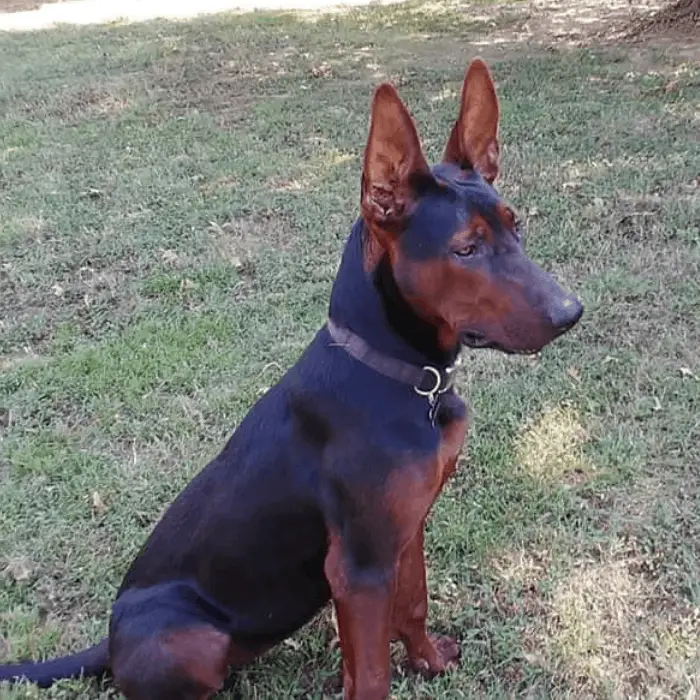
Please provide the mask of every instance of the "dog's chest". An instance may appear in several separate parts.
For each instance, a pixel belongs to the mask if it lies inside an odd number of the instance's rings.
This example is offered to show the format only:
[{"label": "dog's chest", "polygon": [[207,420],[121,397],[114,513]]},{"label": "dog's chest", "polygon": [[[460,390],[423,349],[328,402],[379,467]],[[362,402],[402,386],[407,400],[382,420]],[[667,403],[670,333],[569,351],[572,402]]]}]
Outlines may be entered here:
[{"label": "dog's chest", "polygon": [[447,480],[455,470],[457,462],[465,440],[468,427],[468,417],[466,405],[453,391],[441,397],[435,416],[435,421],[440,430],[440,442],[434,459],[428,470],[433,473],[433,478],[438,485],[437,492],[441,490]]},{"label": "dog's chest", "polygon": [[405,529],[410,531],[424,519],[450,476],[454,473],[466,434],[468,425],[467,407],[455,393],[451,392],[441,397],[441,403],[435,416],[435,428],[440,435],[435,447],[429,455],[422,454],[411,457],[409,453],[396,467],[387,480],[387,498],[390,510],[394,513],[397,522],[402,522]]}]

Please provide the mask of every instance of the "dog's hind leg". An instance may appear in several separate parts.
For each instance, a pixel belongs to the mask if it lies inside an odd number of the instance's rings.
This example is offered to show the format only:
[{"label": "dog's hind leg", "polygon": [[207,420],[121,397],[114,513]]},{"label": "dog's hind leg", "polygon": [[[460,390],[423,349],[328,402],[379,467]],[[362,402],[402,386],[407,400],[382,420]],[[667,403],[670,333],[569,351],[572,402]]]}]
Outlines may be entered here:
[{"label": "dog's hind leg", "polygon": [[167,630],[142,640],[116,638],[113,642],[111,653],[112,669],[116,684],[128,700],[207,700],[223,687],[227,674],[231,643],[228,635],[207,624],[187,628]]}]

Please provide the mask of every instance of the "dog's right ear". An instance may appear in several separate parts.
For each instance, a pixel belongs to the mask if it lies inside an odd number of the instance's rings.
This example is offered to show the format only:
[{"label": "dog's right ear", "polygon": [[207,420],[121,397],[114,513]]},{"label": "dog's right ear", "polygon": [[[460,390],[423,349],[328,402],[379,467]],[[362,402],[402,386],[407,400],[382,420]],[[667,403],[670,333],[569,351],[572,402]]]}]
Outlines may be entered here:
[{"label": "dog's right ear", "polygon": [[372,103],[370,131],[365,151],[362,179],[361,210],[364,219],[383,247],[388,247],[386,237],[398,234],[404,221],[410,213],[416,198],[414,183],[418,175],[429,175],[430,171],[422,152],[418,136],[411,117],[393,86],[385,82],[376,89]]}]

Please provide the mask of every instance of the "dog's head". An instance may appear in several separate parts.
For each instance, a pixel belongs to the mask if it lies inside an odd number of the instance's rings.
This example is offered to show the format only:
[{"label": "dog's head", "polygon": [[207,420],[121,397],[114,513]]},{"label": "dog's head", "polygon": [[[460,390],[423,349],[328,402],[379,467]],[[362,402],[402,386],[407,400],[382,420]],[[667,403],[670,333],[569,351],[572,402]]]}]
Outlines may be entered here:
[{"label": "dog's head", "polygon": [[448,351],[461,343],[471,347],[492,347],[506,352],[533,353],[573,327],[582,315],[582,305],[528,257],[523,250],[523,231],[517,215],[491,185],[498,175],[500,148],[498,138],[499,104],[491,76],[484,62],[476,58],[468,69],[462,90],[460,113],[447,142],[442,162],[431,168],[426,163],[413,121],[393,86],[380,84],[374,95],[362,177],[361,209],[368,233],[365,249],[365,264],[370,270],[382,259],[388,259],[400,293],[417,314],[437,327],[441,346]]}]

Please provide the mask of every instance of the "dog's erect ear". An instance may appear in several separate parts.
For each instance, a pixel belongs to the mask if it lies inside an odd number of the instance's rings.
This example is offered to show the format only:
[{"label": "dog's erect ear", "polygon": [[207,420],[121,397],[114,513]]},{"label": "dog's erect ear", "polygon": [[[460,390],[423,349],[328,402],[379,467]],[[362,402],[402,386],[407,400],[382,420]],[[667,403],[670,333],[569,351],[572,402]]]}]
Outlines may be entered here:
[{"label": "dog's erect ear", "polygon": [[424,174],[429,175],[429,169],[423,154],[413,121],[393,86],[385,83],[376,88],[372,104],[370,131],[365,151],[362,178],[361,211],[370,228],[378,228],[387,232],[399,232],[402,223],[409,214],[416,197],[414,185],[417,175]]},{"label": "dog's erect ear", "polygon": [[475,168],[490,183],[496,179],[499,170],[500,150],[498,139],[499,105],[494,84],[487,66],[482,60],[477,58],[473,60],[467,72],[462,88],[460,114],[450,136],[443,158],[444,162],[450,162],[466,168]]}]

